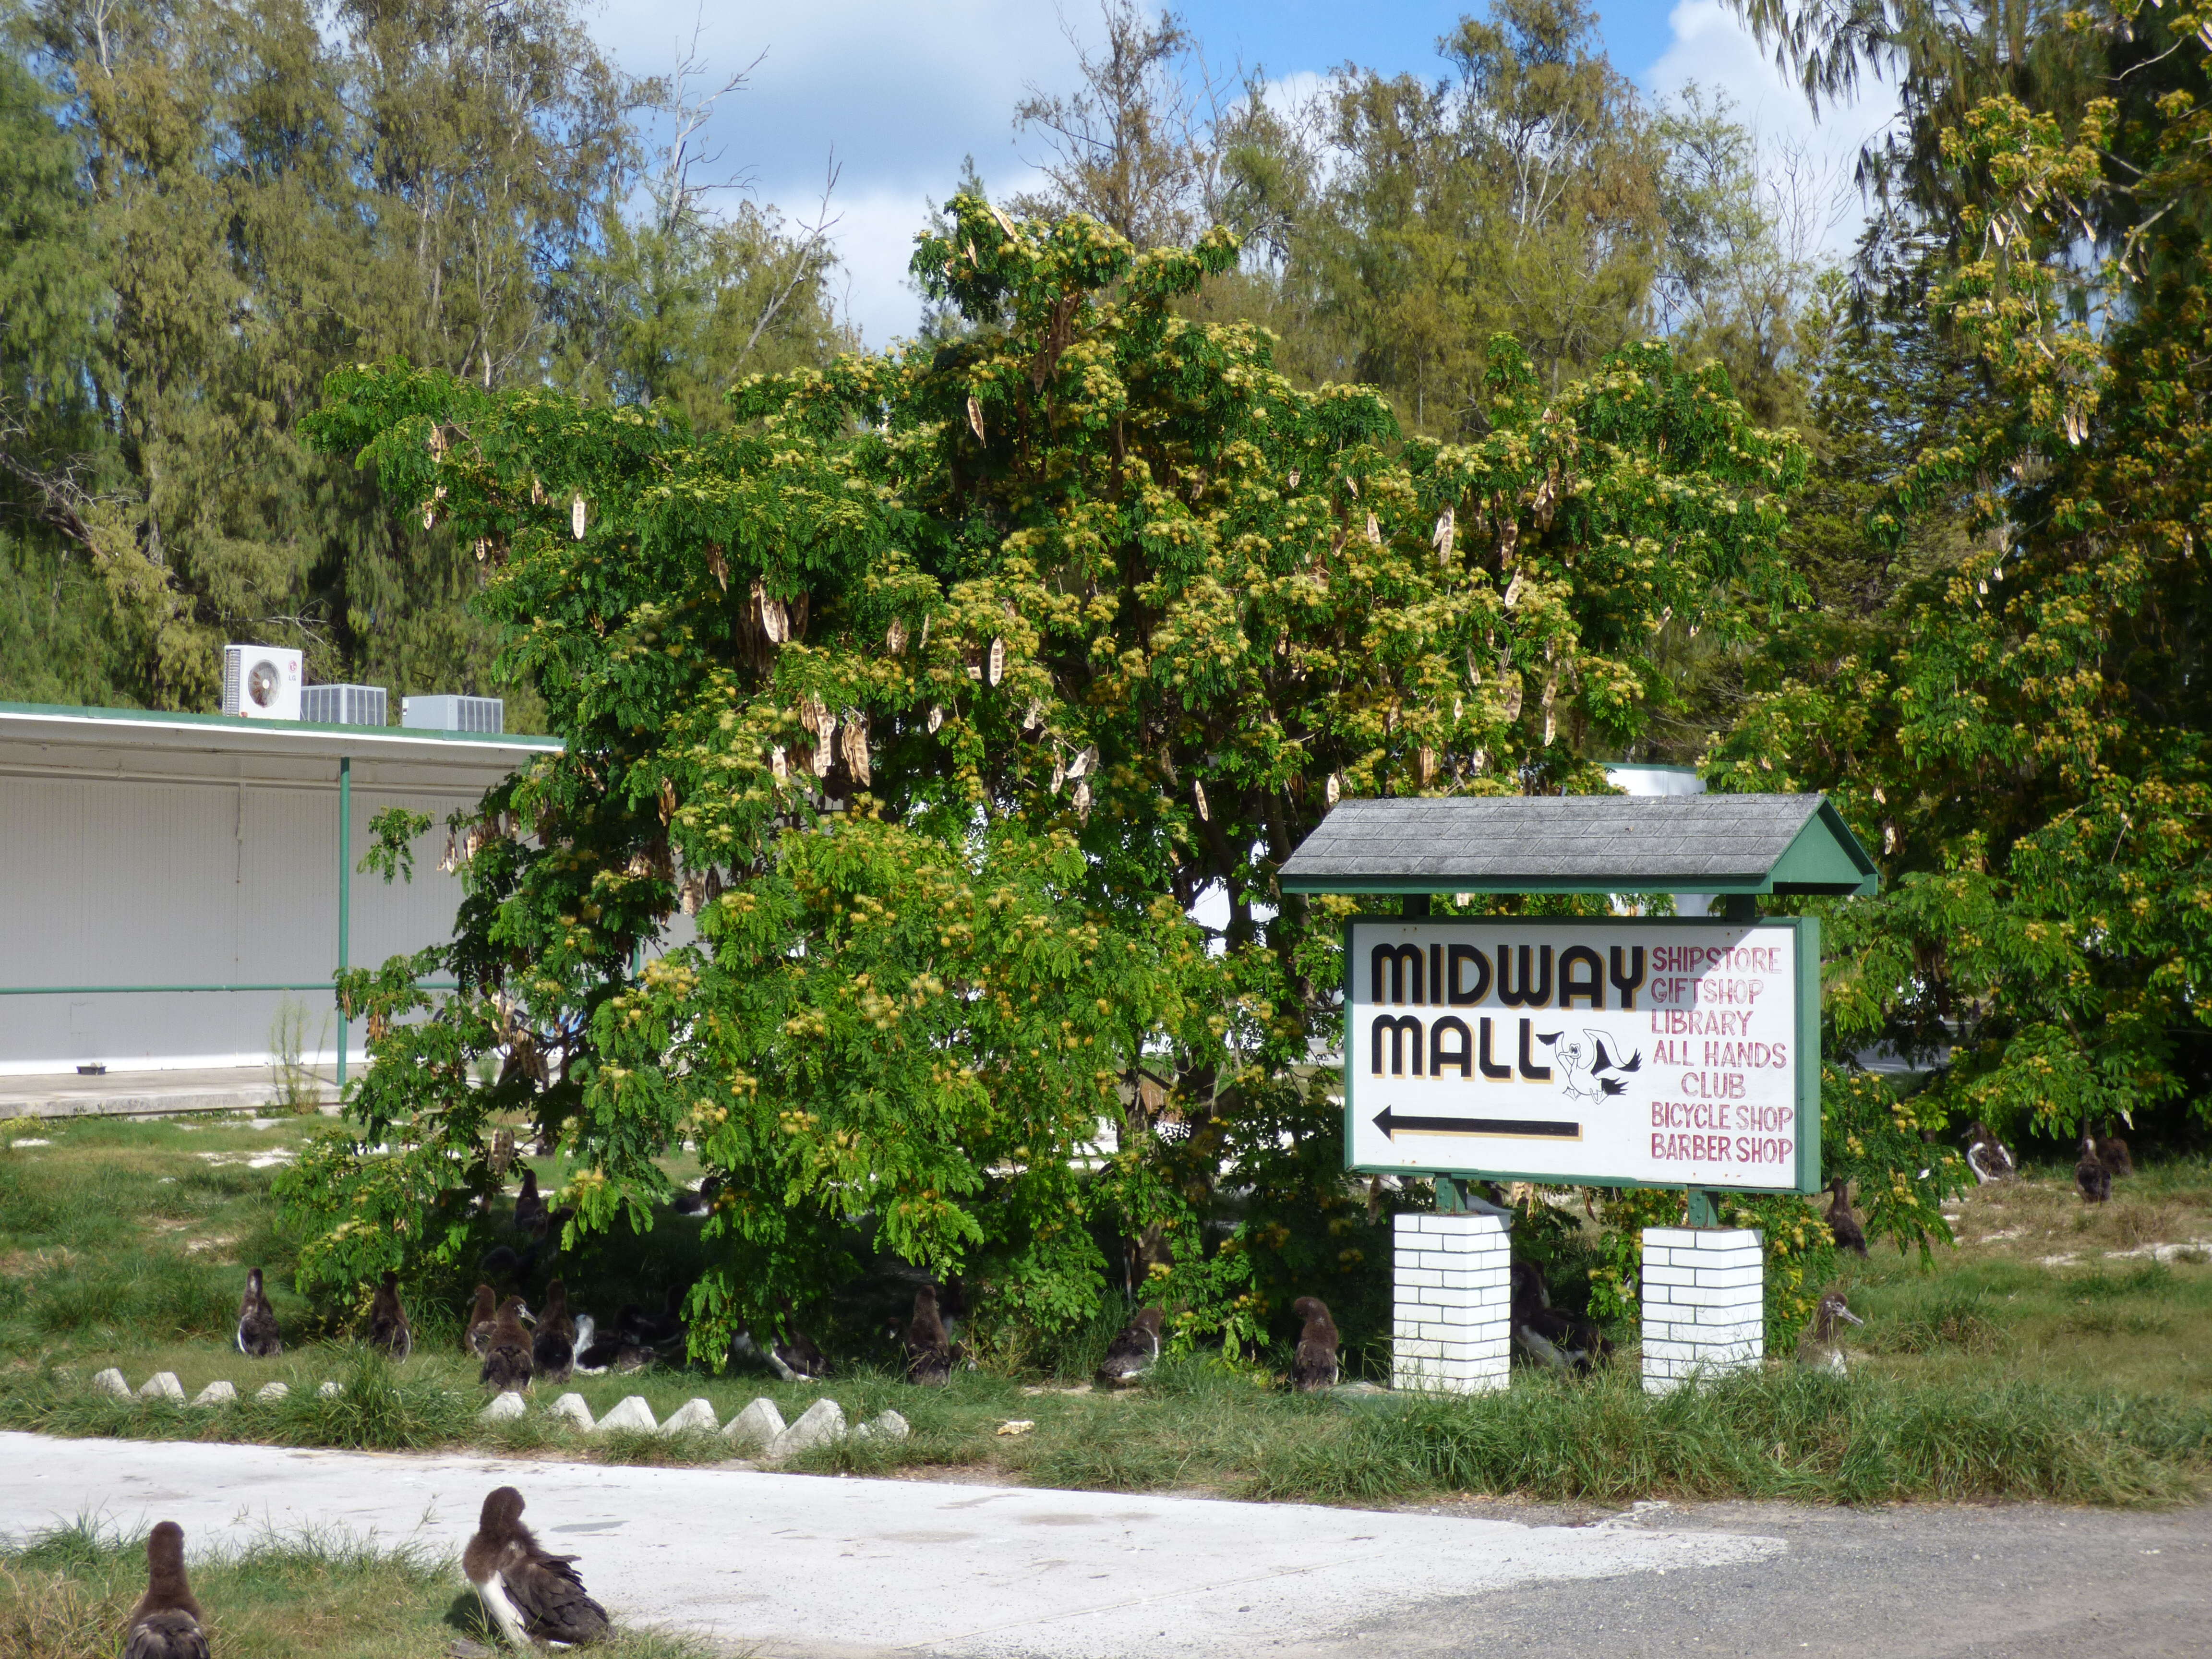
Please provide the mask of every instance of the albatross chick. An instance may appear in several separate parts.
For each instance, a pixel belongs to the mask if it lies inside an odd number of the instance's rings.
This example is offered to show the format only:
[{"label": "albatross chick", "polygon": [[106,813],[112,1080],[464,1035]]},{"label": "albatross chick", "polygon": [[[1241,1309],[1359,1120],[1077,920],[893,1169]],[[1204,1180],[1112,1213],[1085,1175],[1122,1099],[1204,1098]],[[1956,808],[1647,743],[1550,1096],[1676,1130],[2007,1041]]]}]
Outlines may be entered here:
[{"label": "albatross chick", "polygon": [[1849,1369],[1841,1340],[1840,1321],[1863,1327],[1865,1321],[1849,1310],[1843,1291],[1831,1290],[1821,1297],[1811,1319],[1800,1338],[1796,1356],[1799,1364],[1844,1375]]},{"label": "albatross chick", "polygon": [[1164,1314],[1159,1307],[1149,1306],[1141,1309],[1113,1339],[1096,1376],[1098,1385],[1109,1388],[1131,1382],[1148,1371],[1156,1364],[1161,1353]]},{"label": "albatross chick", "polygon": [[599,1640],[610,1634],[611,1624],[605,1610],[586,1593],[573,1565],[577,1557],[547,1554],[520,1519],[526,1504],[518,1489],[505,1486],[490,1492],[484,1500],[478,1528],[463,1553],[464,1571],[507,1641],[518,1648],[530,1649],[532,1638],[574,1644]]},{"label": "albatross chick", "polygon": [[238,1351],[252,1358],[270,1358],[281,1353],[283,1346],[276,1320],[264,1293],[262,1269],[256,1267],[249,1271],[246,1286],[240,1305],[235,1339]]},{"label": "albatross chick", "polygon": [[149,1580],[146,1592],[132,1611],[124,1651],[125,1659],[210,1659],[210,1646],[201,1626],[203,1613],[191,1590],[183,1560],[184,1533],[177,1522],[164,1521],[155,1527],[147,1540]]},{"label": "albatross chick", "polygon": [[1340,1378],[1339,1334],[1328,1310],[1318,1297],[1304,1297],[1294,1301],[1291,1311],[1304,1322],[1291,1369],[1291,1385],[1299,1391],[1316,1392],[1334,1386]]},{"label": "albatross chick", "polygon": [[530,1385],[533,1373],[532,1340],[521,1324],[522,1302],[519,1297],[509,1297],[501,1304],[491,1335],[480,1375],[482,1382],[501,1392],[520,1390]]},{"label": "albatross chick", "polygon": [[925,1285],[916,1291],[912,1316],[902,1339],[907,1358],[907,1381],[916,1385],[941,1387],[948,1384],[953,1358],[939,1306],[938,1293],[933,1286]]},{"label": "albatross chick", "polygon": [[1864,1231],[1850,1210],[1847,1180],[1838,1176],[1828,1185],[1832,1200],[1826,1218],[1838,1249],[1849,1251],[1864,1258],[1869,1253]]},{"label": "albatross chick", "polygon": [[1985,1185],[2016,1179],[2018,1172],[2016,1162],[2008,1149],[1986,1125],[1977,1120],[1967,1127],[1966,1158],[1978,1184]]},{"label": "albatross chick", "polygon": [[534,1373],[552,1382],[568,1382],[575,1364],[575,1327],[567,1310],[565,1282],[557,1277],[548,1283],[545,1304],[532,1340],[532,1358]]},{"label": "albatross chick", "polygon": [[549,1208],[540,1193],[535,1170],[526,1164],[522,1170],[520,1188],[514,1201],[513,1224],[517,1231],[542,1238],[549,1225]]},{"label": "albatross chick", "polygon": [[383,1273],[371,1308],[368,1346],[398,1360],[404,1360],[412,1353],[413,1334],[398,1291],[396,1273],[387,1270]]},{"label": "albatross chick", "polygon": [[2080,1141],[2080,1154],[2075,1170],[2077,1188],[2086,1203],[2103,1203],[2110,1199],[2112,1180],[2112,1170],[2101,1156],[2095,1138],[2085,1133]]},{"label": "albatross chick", "polygon": [[491,1285],[480,1283],[477,1288],[471,1310],[463,1326],[463,1352],[481,1357],[487,1353],[495,1319],[496,1297]]}]

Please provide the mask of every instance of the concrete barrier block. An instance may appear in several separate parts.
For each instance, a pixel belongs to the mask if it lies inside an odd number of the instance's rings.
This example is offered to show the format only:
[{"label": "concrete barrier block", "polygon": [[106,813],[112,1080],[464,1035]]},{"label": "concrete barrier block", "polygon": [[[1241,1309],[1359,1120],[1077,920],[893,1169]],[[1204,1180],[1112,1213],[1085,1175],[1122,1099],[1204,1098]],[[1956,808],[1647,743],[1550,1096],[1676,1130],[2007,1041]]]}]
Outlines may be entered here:
[{"label": "concrete barrier block", "polygon": [[627,1396],[597,1421],[595,1433],[624,1430],[653,1432],[658,1425],[647,1402],[641,1396]]},{"label": "concrete barrier block", "polygon": [[593,1430],[595,1422],[587,1403],[580,1395],[573,1392],[562,1395],[548,1409],[548,1415],[564,1422],[581,1431],[588,1433]]},{"label": "concrete barrier block", "polygon": [[896,1410],[886,1410],[877,1418],[863,1423],[853,1431],[853,1439],[860,1440],[904,1441],[911,1431],[907,1420]]},{"label": "concrete barrier block", "polygon": [[272,1403],[289,1398],[289,1385],[281,1381],[272,1381],[264,1384],[255,1392],[256,1401]]},{"label": "concrete barrier block", "polygon": [[197,1407],[208,1407],[234,1403],[239,1397],[235,1387],[228,1380],[218,1380],[210,1382],[191,1399],[191,1404]]},{"label": "concrete barrier block", "polygon": [[179,1380],[173,1372],[161,1371],[155,1374],[137,1391],[138,1398],[167,1400],[183,1404],[186,1397]]},{"label": "concrete barrier block", "polygon": [[757,1397],[746,1406],[723,1431],[725,1437],[735,1443],[764,1448],[785,1432],[787,1425],[775,1402],[765,1397]]},{"label": "concrete barrier block", "polygon": [[118,1398],[127,1399],[132,1397],[132,1391],[124,1374],[119,1369],[110,1367],[99,1371],[92,1380],[91,1386],[94,1392]]},{"label": "concrete barrier block", "polygon": [[847,1431],[843,1413],[835,1400],[818,1399],[794,1422],[768,1445],[766,1455],[778,1461],[843,1437]]},{"label": "concrete barrier block", "polygon": [[519,1391],[503,1391],[485,1406],[478,1414],[480,1421],[492,1423],[519,1419],[526,1414],[526,1405]]},{"label": "concrete barrier block", "polygon": [[686,1402],[659,1425],[659,1432],[668,1435],[688,1431],[714,1432],[719,1426],[710,1402],[702,1398],[694,1398]]}]

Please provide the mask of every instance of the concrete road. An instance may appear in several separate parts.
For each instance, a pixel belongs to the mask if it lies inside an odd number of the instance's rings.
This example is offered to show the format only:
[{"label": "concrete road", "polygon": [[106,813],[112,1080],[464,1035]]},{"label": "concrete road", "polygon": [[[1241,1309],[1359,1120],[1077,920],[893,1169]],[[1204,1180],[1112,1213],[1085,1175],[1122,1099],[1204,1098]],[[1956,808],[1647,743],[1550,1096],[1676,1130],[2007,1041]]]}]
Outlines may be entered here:
[{"label": "concrete road", "polygon": [[734,1649],[799,1659],[910,1654],[998,1659],[1087,1659],[1245,1654],[1636,1655],[2212,1655],[2212,1510],[2124,1516],[2039,1510],[1822,1512],[1764,1506],[1647,1507],[1599,1521],[1513,1518],[1498,1505],[1394,1512],[748,1472],[333,1453],[192,1443],[64,1441],[0,1433],[0,1531],[15,1535],[94,1512],[126,1528],[178,1519],[196,1547],[312,1525],[459,1549],[490,1486],[518,1485],[541,1538],[579,1556],[586,1583],[620,1619],[690,1629]]},{"label": "concrete road", "polygon": [[1611,1581],[1524,1585],[1427,1607],[1417,1620],[1385,1614],[1309,1650],[1315,1656],[1374,1656],[1379,1643],[1406,1656],[1510,1656],[1530,1659],[2204,1659],[2212,1654],[2212,1508],[2118,1512],[2033,1505],[1908,1506],[1857,1511],[1753,1503],[1641,1507],[1637,1520],[1684,1538],[1761,1536],[1784,1546],[1772,1556]]}]

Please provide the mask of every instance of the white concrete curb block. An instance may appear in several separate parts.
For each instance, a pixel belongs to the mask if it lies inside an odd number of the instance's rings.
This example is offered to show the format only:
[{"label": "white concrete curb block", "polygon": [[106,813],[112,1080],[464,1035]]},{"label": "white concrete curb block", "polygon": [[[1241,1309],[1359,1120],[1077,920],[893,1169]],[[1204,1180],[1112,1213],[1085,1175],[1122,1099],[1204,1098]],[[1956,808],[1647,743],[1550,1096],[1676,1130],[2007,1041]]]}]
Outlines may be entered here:
[{"label": "white concrete curb block", "polygon": [[668,1435],[693,1431],[712,1433],[718,1428],[717,1421],[710,1403],[703,1398],[694,1398],[681,1407],[658,1427],[660,1434]]},{"label": "white concrete curb block", "polygon": [[256,1399],[263,1401],[272,1402],[283,1400],[289,1396],[289,1386],[282,1381],[273,1381],[265,1384],[256,1392]]},{"label": "white concrete curb block", "polygon": [[110,1367],[101,1370],[91,1380],[94,1391],[118,1398],[126,1399],[131,1398],[131,1390],[125,1376],[118,1369]]},{"label": "white concrete curb block", "polygon": [[855,1441],[878,1439],[895,1442],[906,1440],[910,1433],[909,1424],[896,1410],[886,1410],[876,1419],[862,1424],[853,1431],[852,1437]]},{"label": "white concrete curb block", "polygon": [[646,1401],[641,1396],[632,1395],[625,1398],[598,1421],[595,1432],[606,1432],[617,1430],[634,1430],[652,1432],[657,1426],[653,1415]]},{"label": "white concrete curb block", "polygon": [[334,1379],[325,1381],[319,1387],[318,1390],[319,1396],[324,1398],[337,1398],[342,1396],[344,1391],[343,1385]]},{"label": "white concrete curb block", "polygon": [[190,1403],[195,1407],[208,1407],[234,1403],[238,1398],[237,1391],[233,1384],[225,1379],[210,1382]]},{"label": "white concrete curb block", "polygon": [[587,1404],[580,1395],[573,1392],[561,1395],[549,1409],[549,1415],[566,1422],[583,1432],[591,1432],[594,1426],[594,1420]]},{"label": "white concrete curb block", "polygon": [[802,1451],[842,1438],[847,1431],[842,1409],[834,1400],[822,1399],[811,1405],[804,1414],[769,1443],[764,1455],[772,1460],[782,1460]]},{"label": "white concrete curb block", "polygon": [[137,1391],[138,1397],[145,1399],[165,1399],[182,1403],[185,1396],[178,1378],[172,1371],[155,1372]]},{"label": "white concrete curb block", "polygon": [[520,1393],[509,1390],[500,1394],[479,1413],[480,1421],[496,1422],[517,1419],[524,1416],[527,1408]]},{"label": "white concrete curb block", "polygon": [[775,1402],[765,1397],[757,1397],[746,1406],[723,1431],[725,1437],[735,1443],[765,1448],[785,1432],[787,1425]]}]

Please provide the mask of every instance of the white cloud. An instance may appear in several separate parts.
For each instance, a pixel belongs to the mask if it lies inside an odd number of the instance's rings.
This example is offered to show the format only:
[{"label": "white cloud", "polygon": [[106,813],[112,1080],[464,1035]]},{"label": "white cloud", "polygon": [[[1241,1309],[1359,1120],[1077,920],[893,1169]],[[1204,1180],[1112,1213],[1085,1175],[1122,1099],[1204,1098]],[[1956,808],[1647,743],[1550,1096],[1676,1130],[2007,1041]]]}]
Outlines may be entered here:
[{"label": "white cloud", "polygon": [[[1014,107],[1030,82],[1065,91],[1076,79],[1075,52],[1062,30],[1063,15],[1087,32],[1096,29],[1095,6],[1083,0],[819,0],[780,7],[744,3],[702,11],[700,0],[636,0],[611,5],[591,23],[594,39],[634,75],[667,73],[690,41],[695,18],[704,18],[699,52],[724,74],[768,52],[745,88],[723,101],[706,136],[729,173],[747,174],[754,195],[795,218],[811,217],[832,150],[843,172],[832,211],[842,216],[833,234],[847,270],[846,301],[868,345],[880,347],[915,329],[921,304],[906,283],[906,265],[931,201],[947,196],[970,155],[995,197],[1032,187],[1037,175],[1011,124]],[[1796,142],[1846,187],[1858,146],[1891,116],[1892,89],[1875,85],[1858,106],[1813,118],[1801,94],[1774,69],[1720,0],[1680,0],[1669,16],[1673,41],[1640,80],[1650,92],[1667,96],[1690,82],[1729,94],[1774,153]],[[1326,76],[1309,70],[1271,77],[1265,97],[1282,111],[1318,91]],[[1835,252],[1847,248],[1861,216],[1853,210],[1833,234]]]},{"label": "white cloud", "polygon": [[1317,95],[1330,84],[1331,76],[1318,71],[1304,70],[1269,77],[1264,83],[1261,99],[1265,106],[1280,118],[1293,120],[1302,117]]},{"label": "white cloud", "polygon": [[698,52],[723,75],[767,52],[745,87],[721,102],[705,137],[727,173],[747,174],[754,195],[795,218],[811,217],[832,150],[843,172],[831,211],[843,216],[834,234],[848,269],[851,312],[872,346],[915,328],[920,304],[902,283],[913,234],[923,226],[929,200],[948,195],[970,154],[995,195],[1028,185],[1032,173],[1018,154],[1011,116],[1029,81],[1060,88],[1074,76],[1074,56],[1052,7],[1015,0],[819,0],[780,7],[739,5],[701,11],[698,0],[637,0],[611,6],[591,22],[592,36],[626,70],[641,76],[669,73],[690,43],[695,16],[705,19]]},{"label": "white cloud", "polygon": [[1810,178],[1830,201],[1821,251],[1837,257],[1848,253],[1865,216],[1852,179],[1860,149],[1896,115],[1896,89],[1882,82],[1864,82],[1856,102],[1843,106],[1825,104],[1817,121],[1799,85],[1785,76],[1722,0],[1682,0],[1669,15],[1673,41],[1640,79],[1647,89],[1662,97],[1675,97],[1692,82],[1707,93],[1725,93],[1738,118],[1759,134],[1770,185],[1786,192],[1796,181],[1780,176],[1796,156],[1799,179]]}]

